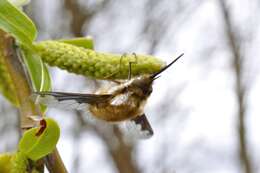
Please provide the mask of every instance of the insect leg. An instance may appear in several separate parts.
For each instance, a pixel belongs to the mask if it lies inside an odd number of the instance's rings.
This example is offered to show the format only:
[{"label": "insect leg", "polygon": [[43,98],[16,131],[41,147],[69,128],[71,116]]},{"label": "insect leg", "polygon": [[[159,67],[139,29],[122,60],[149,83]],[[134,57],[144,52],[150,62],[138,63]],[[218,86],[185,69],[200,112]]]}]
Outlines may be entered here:
[{"label": "insect leg", "polygon": [[[119,64],[119,69],[105,77],[105,78],[109,78],[116,74],[116,73],[121,72],[122,68],[123,60],[123,58],[127,56],[127,54],[125,53],[121,56]],[[128,78],[129,79],[131,79],[132,73],[132,64],[137,64],[137,57],[136,53],[133,53],[133,55],[135,59],[135,61],[131,61],[130,59],[129,63]],[[115,82],[118,83],[122,83],[120,82]]]},{"label": "insect leg", "polygon": [[135,59],[135,61],[130,61],[129,64],[128,79],[129,80],[130,80],[132,75],[132,64],[137,64],[137,57],[136,53],[133,53],[133,55]]},{"label": "insect leg", "polygon": [[[121,67],[123,58],[127,56],[127,54],[125,53],[120,57],[119,68],[119,69],[114,72],[111,74],[110,74],[104,78],[109,78],[115,75],[116,74],[121,72]],[[120,83],[118,82],[117,82],[115,83]]]},{"label": "insect leg", "polygon": [[119,80],[110,80],[113,82],[117,84],[121,84],[123,82]]}]

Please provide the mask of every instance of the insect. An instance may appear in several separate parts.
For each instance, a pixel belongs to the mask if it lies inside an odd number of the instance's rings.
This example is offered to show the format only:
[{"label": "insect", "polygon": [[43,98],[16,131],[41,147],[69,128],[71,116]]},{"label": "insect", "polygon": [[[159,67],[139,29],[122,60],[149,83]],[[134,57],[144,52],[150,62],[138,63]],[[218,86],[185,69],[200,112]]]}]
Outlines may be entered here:
[{"label": "insect", "polygon": [[[158,72],[148,75],[148,74],[135,77],[122,81],[116,81],[117,84],[114,86],[99,89],[96,93],[92,94],[75,93],[55,92],[34,92],[36,102],[44,104],[50,106],[55,106],[60,104],[64,105],[68,108],[83,110],[86,109],[86,104],[88,105],[88,109],[92,114],[96,118],[103,120],[107,122],[114,122],[129,121],[129,119],[132,124],[136,125],[141,132],[143,137],[149,137],[153,135],[153,131],[151,126],[144,112],[144,107],[148,98],[152,92],[152,85],[154,81],[159,77],[159,75],[177,61],[184,54],[181,54],[174,60],[169,64],[164,67]],[[131,63],[130,66],[130,77],[131,75]]]}]

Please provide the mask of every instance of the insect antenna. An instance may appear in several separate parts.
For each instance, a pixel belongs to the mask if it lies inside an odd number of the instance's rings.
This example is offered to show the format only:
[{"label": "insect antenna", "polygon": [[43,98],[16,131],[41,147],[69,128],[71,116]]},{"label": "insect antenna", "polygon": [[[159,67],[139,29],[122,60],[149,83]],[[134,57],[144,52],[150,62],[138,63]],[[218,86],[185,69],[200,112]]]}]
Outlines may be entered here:
[{"label": "insect antenna", "polygon": [[180,55],[169,64],[162,68],[160,71],[155,73],[150,76],[150,78],[155,79],[153,80],[157,79],[156,76],[157,76],[168,68],[173,64],[180,58],[185,54],[183,53]]}]

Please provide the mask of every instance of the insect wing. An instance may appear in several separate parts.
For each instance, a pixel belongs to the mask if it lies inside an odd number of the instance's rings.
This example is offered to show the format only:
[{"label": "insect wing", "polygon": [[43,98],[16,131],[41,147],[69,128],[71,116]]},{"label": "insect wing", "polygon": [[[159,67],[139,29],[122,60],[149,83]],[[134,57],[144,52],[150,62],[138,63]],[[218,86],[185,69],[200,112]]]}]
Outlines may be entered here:
[{"label": "insect wing", "polygon": [[75,93],[55,92],[35,92],[34,94],[33,92],[32,98],[36,103],[40,103],[51,107],[61,108],[68,109],[72,109],[83,110],[87,108],[88,106],[88,104],[92,104],[105,102],[111,98],[113,96],[111,95],[107,95],[89,94]]},{"label": "insect wing", "polygon": [[132,138],[147,139],[153,136],[154,133],[152,128],[145,114],[140,115],[128,121],[124,122],[125,123],[121,126],[120,126],[122,130],[126,135],[127,137]]},{"label": "insect wing", "polygon": [[128,101],[126,100],[128,100],[130,96],[128,92],[127,94],[120,94],[114,97],[111,101],[111,105],[116,106],[118,106],[126,102]]}]

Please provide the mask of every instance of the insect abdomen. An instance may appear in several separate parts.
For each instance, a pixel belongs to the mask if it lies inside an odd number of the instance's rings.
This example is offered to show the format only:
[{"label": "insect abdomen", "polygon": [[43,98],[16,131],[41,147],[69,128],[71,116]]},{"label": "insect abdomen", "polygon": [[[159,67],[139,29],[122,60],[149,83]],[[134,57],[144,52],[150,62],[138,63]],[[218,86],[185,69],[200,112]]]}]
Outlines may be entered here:
[{"label": "insect abdomen", "polygon": [[140,102],[139,100],[132,97],[123,102],[122,103],[117,105],[113,105],[113,100],[109,103],[103,103],[92,105],[89,108],[90,112],[95,116],[100,119],[111,122],[116,122],[125,120],[133,118],[141,114],[143,110],[144,109],[140,105],[142,101]]}]

